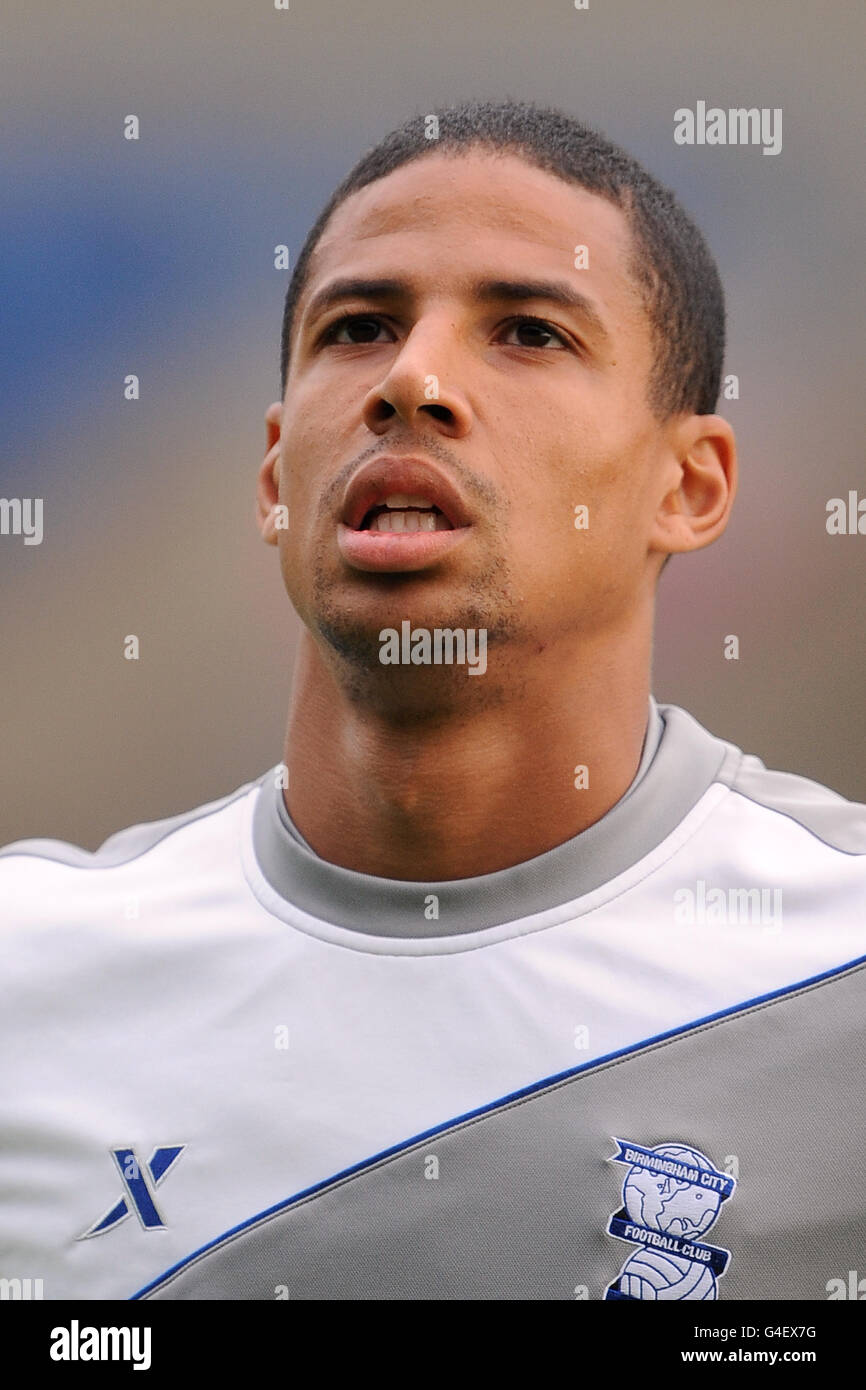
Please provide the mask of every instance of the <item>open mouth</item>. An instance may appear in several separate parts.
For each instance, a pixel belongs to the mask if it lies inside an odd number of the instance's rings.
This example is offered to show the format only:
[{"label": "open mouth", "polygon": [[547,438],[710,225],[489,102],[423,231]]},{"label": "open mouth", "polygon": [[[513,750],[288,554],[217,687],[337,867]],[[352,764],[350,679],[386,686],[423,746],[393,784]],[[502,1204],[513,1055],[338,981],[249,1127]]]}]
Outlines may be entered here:
[{"label": "open mouth", "polygon": [[365,464],[350,482],[343,500],[337,531],[337,543],[344,561],[354,570],[383,573],[403,573],[433,568],[451,556],[473,533],[473,519],[459,491],[448,476],[427,460],[405,457],[380,457]]},{"label": "open mouth", "polygon": [[392,494],[385,498],[383,503],[371,507],[365,514],[358,529],[375,533],[400,533],[431,532],[453,530],[453,525],[441,509],[424,496],[403,494]]}]

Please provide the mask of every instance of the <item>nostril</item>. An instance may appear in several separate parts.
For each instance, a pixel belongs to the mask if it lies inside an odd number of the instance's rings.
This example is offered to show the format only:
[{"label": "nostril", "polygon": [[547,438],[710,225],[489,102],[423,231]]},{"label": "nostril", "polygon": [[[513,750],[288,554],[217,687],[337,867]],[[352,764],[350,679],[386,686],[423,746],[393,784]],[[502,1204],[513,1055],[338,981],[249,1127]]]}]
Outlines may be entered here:
[{"label": "nostril", "polygon": [[453,416],[451,410],[446,407],[436,404],[432,404],[421,408],[432,414],[434,418],[448,422],[453,421]]}]

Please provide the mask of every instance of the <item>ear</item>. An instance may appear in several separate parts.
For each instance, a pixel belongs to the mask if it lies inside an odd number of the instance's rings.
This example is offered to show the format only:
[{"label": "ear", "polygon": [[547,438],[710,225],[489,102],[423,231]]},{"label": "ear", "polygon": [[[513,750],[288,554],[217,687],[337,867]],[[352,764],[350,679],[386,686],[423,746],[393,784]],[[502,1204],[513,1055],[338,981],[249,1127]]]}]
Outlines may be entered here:
[{"label": "ear", "polygon": [[267,544],[276,545],[278,540],[275,525],[275,511],[279,497],[282,402],[272,402],[265,412],[266,436],[266,453],[258,475],[256,499],[256,521],[263,539]]},{"label": "ear", "polygon": [[737,450],[733,429],[727,421],[716,415],[689,415],[679,419],[671,428],[669,459],[663,484],[665,488],[651,534],[650,551],[664,554],[681,553],[702,548],[716,540],[725,531],[737,489]]}]

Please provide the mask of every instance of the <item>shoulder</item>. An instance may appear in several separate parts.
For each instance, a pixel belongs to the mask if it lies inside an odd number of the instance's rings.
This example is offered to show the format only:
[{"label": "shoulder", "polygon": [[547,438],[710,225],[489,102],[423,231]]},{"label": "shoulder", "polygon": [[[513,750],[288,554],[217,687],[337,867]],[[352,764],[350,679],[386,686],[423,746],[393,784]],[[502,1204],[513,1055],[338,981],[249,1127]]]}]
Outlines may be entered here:
[{"label": "shoulder", "polygon": [[796,773],[767,768],[756,755],[743,754],[729,782],[730,789],[737,796],[775,817],[787,820],[830,849],[847,856],[866,856],[866,804],[849,800],[829,787]]},{"label": "shoulder", "polygon": [[750,810],[767,824],[775,822],[779,831],[784,834],[786,821],[793,833],[797,828],[839,855],[866,856],[866,804],[848,799],[829,787],[795,772],[767,768],[761,758],[707,732],[690,713],[674,705],[658,705],[668,728],[672,725],[678,732],[680,749],[690,757],[705,745],[715,750],[717,765],[712,781],[727,787],[744,815]]},{"label": "shoulder", "polygon": [[236,837],[237,815],[246,797],[258,788],[263,777],[244,784],[229,794],[182,813],[154,821],[132,825],[113,834],[94,852],[61,840],[46,838],[22,839],[0,848],[0,883],[5,884],[7,905],[10,900],[9,893],[17,887],[26,896],[42,887],[54,897],[66,886],[73,892],[73,885],[96,885],[107,871],[129,870],[138,874],[174,863],[193,863],[197,853],[208,853]]}]

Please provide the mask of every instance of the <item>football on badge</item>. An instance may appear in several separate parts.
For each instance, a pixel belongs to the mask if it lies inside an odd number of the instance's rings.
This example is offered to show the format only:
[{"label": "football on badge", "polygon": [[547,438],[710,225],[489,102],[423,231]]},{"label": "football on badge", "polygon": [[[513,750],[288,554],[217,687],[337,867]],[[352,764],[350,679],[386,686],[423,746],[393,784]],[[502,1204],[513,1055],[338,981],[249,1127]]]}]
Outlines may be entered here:
[{"label": "football on badge", "polygon": [[650,1250],[641,1250],[629,1259],[621,1272],[618,1283],[620,1292],[631,1299],[680,1301],[687,1300],[713,1300],[717,1298],[717,1282],[713,1273],[707,1266],[685,1258]]}]

